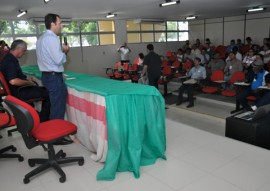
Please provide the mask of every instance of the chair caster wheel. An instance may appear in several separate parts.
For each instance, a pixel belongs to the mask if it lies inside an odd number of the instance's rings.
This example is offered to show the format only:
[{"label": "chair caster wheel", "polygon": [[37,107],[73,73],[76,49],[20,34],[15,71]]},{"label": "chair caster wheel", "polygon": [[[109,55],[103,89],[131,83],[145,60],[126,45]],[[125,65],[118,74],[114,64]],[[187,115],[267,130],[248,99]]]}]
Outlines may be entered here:
[{"label": "chair caster wheel", "polygon": [[59,180],[62,184],[63,183],[66,181],[66,177],[64,176],[63,176],[59,178]]},{"label": "chair caster wheel", "polygon": [[30,181],[30,179],[28,178],[24,178],[23,180],[24,184],[28,184]]},{"label": "chair caster wheel", "polygon": [[81,166],[84,164],[84,159],[80,160],[79,161],[78,163],[80,167]]},{"label": "chair caster wheel", "polygon": [[61,155],[61,158],[65,158],[66,157],[66,153],[63,152]]},{"label": "chair caster wheel", "polygon": [[17,148],[16,147],[12,147],[11,151],[14,152],[18,151],[17,150]]},{"label": "chair caster wheel", "polygon": [[28,160],[28,163],[30,167],[34,167],[35,166],[35,162],[34,162],[30,160]]},{"label": "chair caster wheel", "polygon": [[22,162],[23,160],[24,162],[24,159],[21,155],[18,159],[18,161]]}]

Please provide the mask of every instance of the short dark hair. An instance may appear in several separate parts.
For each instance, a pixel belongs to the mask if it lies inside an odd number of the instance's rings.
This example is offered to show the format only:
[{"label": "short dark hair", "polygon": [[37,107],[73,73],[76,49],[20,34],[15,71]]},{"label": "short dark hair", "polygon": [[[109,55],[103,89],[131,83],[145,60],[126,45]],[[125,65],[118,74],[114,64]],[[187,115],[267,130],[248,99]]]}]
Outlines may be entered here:
[{"label": "short dark hair", "polygon": [[144,58],[144,54],[142,53],[140,53],[138,54],[140,59],[143,59]]},{"label": "short dark hair", "polygon": [[55,23],[56,24],[57,17],[61,18],[60,17],[60,16],[56,14],[50,13],[46,15],[45,18],[45,23],[46,29],[50,29],[51,27],[51,23]]},{"label": "short dark hair", "polygon": [[20,46],[21,47],[26,48],[27,47],[27,43],[24,41],[20,39],[18,39],[14,41],[13,42],[11,45],[11,46],[10,50],[14,50],[18,47]]},{"label": "short dark hair", "polygon": [[201,62],[201,58],[197,57],[196,56],[194,60],[196,60],[200,62]]},{"label": "short dark hair", "polygon": [[148,43],[147,48],[149,51],[153,51],[154,49],[154,48],[153,44],[149,44]]}]

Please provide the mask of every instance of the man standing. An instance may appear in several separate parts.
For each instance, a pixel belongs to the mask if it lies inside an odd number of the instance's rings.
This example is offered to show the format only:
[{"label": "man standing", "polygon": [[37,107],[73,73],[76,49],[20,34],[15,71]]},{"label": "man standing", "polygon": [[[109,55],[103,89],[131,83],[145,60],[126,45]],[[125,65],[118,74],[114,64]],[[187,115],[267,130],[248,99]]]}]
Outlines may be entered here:
[{"label": "man standing", "polygon": [[27,50],[27,46],[26,42],[23,41],[18,39],[13,42],[11,46],[10,52],[6,54],[2,61],[0,65],[1,72],[2,72],[7,82],[10,89],[12,95],[24,101],[37,98],[42,98],[42,108],[40,113],[40,120],[41,122],[45,121],[49,119],[50,105],[49,97],[48,94],[47,90],[43,87],[38,87],[34,81],[34,78],[28,79],[27,78],[22,72],[21,68],[19,64],[18,58],[20,58],[24,55]]},{"label": "man standing", "polygon": [[62,28],[62,24],[60,16],[55,14],[50,14],[45,15],[45,23],[46,31],[38,40],[36,46],[36,52],[39,69],[42,73],[41,79],[43,84],[48,90],[51,104],[50,119],[64,119],[65,111],[66,107],[67,93],[67,88],[64,82],[63,77],[64,66],[63,66],[66,62],[66,55],[69,50],[69,46],[64,44],[61,47],[60,41],[58,37],[61,33]]},{"label": "man standing", "polygon": [[148,44],[147,46],[147,50],[148,54],[144,57],[143,65],[143,69],[141,74],[141,78],[142,77],[146,75],[148,76],[149,85],[154,86],[158,89],[158,81],[160,77],[161,73],[161,66],[162,62],[160,56],[154,52],[154,47],[152,44]]},{"label": "man standing", "polygon": [[127,43],[125,43],[120,47],[118,48],[118,52],[120,52],[122,66],[124,63],[129,63],[129,54],[131,51],[129,47],[128,48]]}]

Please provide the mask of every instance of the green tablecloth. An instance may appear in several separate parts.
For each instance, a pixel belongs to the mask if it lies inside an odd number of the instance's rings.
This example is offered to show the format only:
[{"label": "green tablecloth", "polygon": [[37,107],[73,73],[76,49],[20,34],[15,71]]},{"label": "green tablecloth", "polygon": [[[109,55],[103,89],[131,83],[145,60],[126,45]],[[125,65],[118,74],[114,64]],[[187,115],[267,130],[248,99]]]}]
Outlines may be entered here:
[{"label": "green tablecloth", "polygon": [[[89,75],[72,72],[65,72],[68,78],[74,78],[76,79],[66,80],[67,86],[83,92],[89,92],[104,96],[106,101],[106,117],[108,132],[108,150],[104,168],[99,171],[97,175],[97,180],[114,180],[116,171],[132,171],[137,179],[140,176],[139,169],[141,165],[147,165],[154,164],[157,158],[161,158],[166,159],[165,155],[166,145],[165,122],[165,102],[159,91],[157,91],[154,87],[150,86],[131,83],[108,79]],[[22,69],[24,73],[40,78],[41,74],[38,69],[37,65],[33,65],[29,66],[23,66]]]}]

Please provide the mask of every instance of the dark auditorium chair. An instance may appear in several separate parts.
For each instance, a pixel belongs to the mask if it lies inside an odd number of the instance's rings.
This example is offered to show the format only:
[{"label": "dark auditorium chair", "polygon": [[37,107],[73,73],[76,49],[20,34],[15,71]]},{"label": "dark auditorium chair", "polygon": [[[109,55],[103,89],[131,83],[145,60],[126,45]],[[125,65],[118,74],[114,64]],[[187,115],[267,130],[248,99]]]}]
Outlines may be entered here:
[{"label": "dark auditorium chair", "polygon": [[[1,110],[0,117],[0,130],[16,125],[15,119],[14,118],[9,112],[9,111],[2,107],[0,107],[0,112]],[[17,158],[20,162],[24,160],[24,158],[19,154],[7,153],[5,152],[12,150],[10,151],[14,152],[18,149],[12,145],[11,145],[4,148],[0,149],[0,158]]]},{"label": "dark auditorium chair", "polygon": [[[9,95],[11,95],[11,91],[10,90],[7,82],[2,72],[0,70],[0,79],[2,86],[2,91],[0,91],[1,99],[3,99],[2,97]],[[41,98],[35,98],[27,100],[22,100],[32,105],[33,106],[34,106],[34,102],[38,102],[43,100],[45,98],[39,97]],[[13,129],[6,131],[8,132],[8,136],[12,136],[12,132],[18,131],[17,130],[17,128]],[[24,88],[31,88],[31,86],[21,86],[23,87],[19,88],[18,92],[20,95],[20,90],[22,90]]]},{"label": "dark auditorium chair", "polygon": [[214,70],[212,74],[210,79],[212,83],[216,83],[216,84],[211,86],[207,86],[203,88],[202,87],[202,92],[207,93],[215,93],[219,91],[221,82],[225,81],[224,80],[224,74],[223,70]]},{"label": "dark auditorium chair", "polygon": [[77,129],[76,125],[70,122],[60,119],[55,119],[40,123],[39,116],[37,112],[33,107],[26,103],[8,94],[4,101],[6,103],[13,113],[16,121],[18,130],[21,134],[27,148],[31,149],[39,145],[43,146],[43,147],[47,146],[48,154],[48,158],[44,159],[40,158],[29,159],[28,163],[30,167],[34,167],[37,164],[41,165],[24,176],[23,182],[26,184],[30,182],[30,178],[46,170],[51,167],[55,169],[60,176],[59,181],[62,183],[66,181],[66,176],[63,170],[61,169],[60,164],[75,162],[77,162],[81,167],[84,163],[84,157],[74,157],[66,158],[66,154],[61,150],[55,154],[54,143],[67,136],[76,133]]}]

